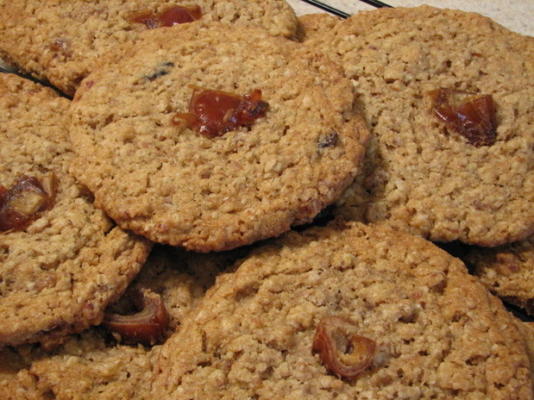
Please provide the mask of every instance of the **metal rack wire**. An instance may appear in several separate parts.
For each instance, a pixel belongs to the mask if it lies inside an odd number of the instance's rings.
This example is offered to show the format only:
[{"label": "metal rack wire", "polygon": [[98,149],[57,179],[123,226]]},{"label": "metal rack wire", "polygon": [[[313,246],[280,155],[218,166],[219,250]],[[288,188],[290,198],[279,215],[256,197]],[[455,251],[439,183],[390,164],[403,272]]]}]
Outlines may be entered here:
[{"label": "metal rack wire", "polygon": [[[304,2],[314,6],[334,15],[345,19],[351,16],[350,14],[329,5],[321,1],[315,0],[302,0]],[[378,0],[359,0],[376,8],[391,7],[392,6],[382,2]]]}]

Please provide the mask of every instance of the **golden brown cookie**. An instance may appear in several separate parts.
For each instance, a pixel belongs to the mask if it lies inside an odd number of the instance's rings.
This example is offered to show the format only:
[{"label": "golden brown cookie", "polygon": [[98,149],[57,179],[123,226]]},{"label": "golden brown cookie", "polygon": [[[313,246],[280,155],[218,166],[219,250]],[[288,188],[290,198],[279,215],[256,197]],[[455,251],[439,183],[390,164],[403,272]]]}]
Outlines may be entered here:
[{"label": "golden brown cookie", "polygon": [[223,275],[207,293],[194,312],[185,319],[179,332],[167,340],[157,355],[152,397],[164,399],[362,399],[481,399],[532,399],[530,368],[524,341],[502,303],[469,274],[461,262],[423,239],[382,226],[348,223],[307,230],[300,234],[290,233],[258,250],[242,261],[235,273]]},{"label": "golden brown cookie", "polygon": [[492,292],[507,302],[517,305],[530,315],[534,317],[534,235],[524,240],[511,244],[494,248],[472,248],[463,258],[467,264],[472,267],[473,271],[488,288]]},{"label": "golden brown cookie", "polygon": [[372,133],[363,172],[339,202],[339,213],[347,218],[372,222],[387,220],[399,227],[437,241],[459,240],[471,244],[494,246],[523,239],[534,232],[534,136],[532,132],[534,124],[534,38],[516,34],[477,14],[427,7],[386,9],[359,13],[335,26],[331,34],[326,33],[309,45],[317,46],[338,59],[353,83],[360,107],[369,124]]},{"label": "golden brown cookie", "polygon": [[150,31],[116,63],[104,66],[86,78],[74,98],[72,136],[78,157],[73,173],[95,193],[96,202],[120,225],[152,240],[203,252],[230,249],[283,233],[291,227],[311,221],[318,212],[337,198],[357,173],[368,131],[361,118],[353,112],[353,99],[350,83],[343,78],[341,70],[327,58],[290,41],[269,36],[266,31],[221,24],[196,22],[165,29]]},{"label": "golden brown cookie", "polygon": [[164,0],[46,0],[40,1],[17,0],[0,2],[0,56],[17,65],[24,71],[40,78],[48,80],[66,94],[73,95],[80,82],[98,63],[103,54],[111,50],[114,46],[134,41],[142,31],[162,25],[191,20],[198,17],[206,21],[220,21],[241,26],[249,25],[262,27],[273,35],[291,37],[296,31],[296,18],[290,6],[284,0],[182,0],[178,1]]},{"label": "golden brown cookie", "polygon": [[[4,400],[19,400],[25,398],[44,399],[53,398],[57,400],[74,399],[84,400],[149,399],[148,393],[151,377],[151,361],[159,346],[152,347],[139,344],[122,344],[112,337],[109,330],[103,327],[98,327],[69,337],[65,344],[52,352],[46,352],[39,348],[26,346],[0,351],[0,397]],[[205,255],[194,254],[156,246],[146,264],[123,298],[109,309],[107,315],[118,312],[122,313],[131,306],[129,297],[137,290],[149,291],[160,296],[168,313],[169,324],[165,331],[164,338],[178,329],[183,318],[193,307],[213,281],[215,276],[236,258],[236,252]],[[112,334],[117,338],[117,333]]]},{"label": "golden brown cookie", "polygon": [[105,307],[119,297],[144,263],[150,247],[146,241],[119,229],[99,210],[93,206],[92,196],[67,173],[69,164],[73,156],[68,138],[68,126],[67,111],[70,103],[51,90],[11,74],[0,74],[0,321],[0,346],[34,342],[51,343],[67,334],[80,331],[101,322]]}]

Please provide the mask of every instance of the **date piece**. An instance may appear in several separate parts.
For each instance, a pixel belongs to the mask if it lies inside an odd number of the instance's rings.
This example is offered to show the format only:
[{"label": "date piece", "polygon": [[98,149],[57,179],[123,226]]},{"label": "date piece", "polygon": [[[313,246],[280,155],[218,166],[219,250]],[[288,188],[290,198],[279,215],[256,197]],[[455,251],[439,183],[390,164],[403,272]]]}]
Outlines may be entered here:
[{"label": "date piece", "polygon": [[169,323],[169,316],[160,295],[146,290],[140,290],[135,292],[134,301],[140,311],[134,314],[126,315],[111,313],[107,313],[104,318],[103,325],[112,332],[118,334],[123,342],[127,344],[136,344],[141,343],[145,345],[153,345],[161,341]]},{"label": "date piece", "polygon": [[496,140],[496,109],[495,104],[491,95],[484,95],[469,97],[461,101],[454,101],[454,97],[458,97],[460,93],[451,89],[445,89],[441,88],[430,92],[432,103],[432,113],[448,127],[466,138],[467,142],[476,147],[493,145]]},{"label": "date piece", "polygon": [[201,18],[202,14],[201,10],[199,6],[186,7],[180,6],[176,6],[169,8],[158,14],[154,14],[153,12],[141,12],[133,15],[130,19],[131,22],[144,24],[149,29],[153,29],[161,27],[169,27],[178,24],[192,22]]},{"label": "date piece", "polygon": [[320,360],[327,370],[341,379],[345,379],[349,381],[353,381],[363,372],[372,365],[376,350],[376,343],[370,339],[353,333],[355,327],[353,322],[346,318],[335,316],[330,316],[322,319],[317,327],[313,342],[312,349],[312,353],[318,353]]},{"label": "date piece", "polygon": [[268,103],[262,100],[262,95],[261,91],[257,89],[245,96],[241,96],[223,91],[195,88],[189,106],[189,113],[177,113],[174,117],[172,122],[176,125],[183,125],[198,132],[206,137],[213,138],[240,127],[251,127],[257,119],[265,116],[268,107]]},{"label": "date piece", "polygon": [[0,231],[19,231],[24,229],[44,211],[51,208],[53,204],[56,192],[57,182],[55,175],[51,174],[44,177],[39,180],[34,177],[22,176],[8,189],[0,185]]}]

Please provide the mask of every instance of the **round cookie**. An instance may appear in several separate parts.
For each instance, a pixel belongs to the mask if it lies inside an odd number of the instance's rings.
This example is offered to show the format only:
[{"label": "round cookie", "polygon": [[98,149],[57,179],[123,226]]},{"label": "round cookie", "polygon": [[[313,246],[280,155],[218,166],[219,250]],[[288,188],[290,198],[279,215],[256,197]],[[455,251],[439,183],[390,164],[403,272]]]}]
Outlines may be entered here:
[{"label": "round cookie", "polygon": [[463,258],[472,269],[474,274],[479,277],[483,284],[491,291],[505,301],[516,305],[524,309],[529,315],[534,316],[534,235],[520,242],[494,248],[472,248]]},{"label": "round cookie", "polygon": [[304,42],[313,38],[321,37],[324,33],[329,31],[338,23],[342,21],[342,19],[333,15],[324,13],[319,13],[315,14],[307,14],[299,16],[298,17],[297,37],[299,41]]},{"label": "round cookie", "polygon": [[[73,172],[95,195],[96,201],[120,226],[146,236],[153,241],[183,246],[190,250],[205,252],[230,249],[283,233],[292,226],[309,222],[318,212],[337,198],[355,176],[362,156],[367,130],[361,117],[354,114],[351,87],[339,68],[322,55],[301,48],[299,44],[267,35],[265,31],[212,23],[208,25],[197,22],[165,29],[150,31],[117,62],[102,68],[88,76],[77,93],[72,107],[73,121],[71,134],[78,157]],[[188,112],[193,95],[203,90],[223,91],[241,97],[260,90],[265,113],[248,126],[234,127],[222,135],[209,137],[194,128],[188,128],[178,116]]]},{"label": "round cookie", "polygon": [[[73,156],[68,138],[68,101],[51,90],[10,74],[0,74],[0,135],[2,139],[0,150],[0,318],[0,346],[33,342],[52,343],[68,333],[78,332],[92,325],[99,324],[107,305],[117,299],[140,269],[146,258],[150,247],[146,241],[123,231],[114,225],[102,212],[94,207],[87,189],[78,184],[67,172],[69,163]],[[40,207],[40,212],[32,213],[33,221],[25,224],[13,222],[13,213],[32,208],[31,193],[41,192],[27,183],[36,181],[47,194],[46,207]]]},{"label": "round cookie", "polygon": [[179,332],[167,340],[158,354],[152,391],[153,397],[179,399],[270,399],[274,398],[353,399],[482,399],[531,399],[531,378],[525,344],[511,317],[499,301],[469,274],[461,262],[423,239],[387,227],[339,222],[323,228],[312,228],[300,234],[292,232],[258,250],[245,259],[234,273],[221,276],[192,313],[185,319]]},{"label": "round cookie", "polygon": [[[363,172],[339,202],[339,214],[347,218],[372,222],[388,220],[398,227],[437,241],[459,240],[471,244],[494,246],[523,239],[534,232],[534,136],[532,132],[534,125],[534,38],[513,33],[480,15],[451,10],[442,10],[424,6],[411,9],[384,9],[356,14],[308,45],[321,48],[338,60],[353,83],[360,107],[370,127],[371,135]],[[495,141],[491,146],[492,116],[490,101],[484,95],[491,96],[495,110],[496,134]],[[479,136],[472,132],[481,127]]]},{"label": "round cookie", "polygon": [[0,55],[23,70],[40,78],[48,80],[66,94],[73,95],[81,80],[98,64],[101,57],[116,45],[135,41],[140,33],[148,28],[146,24],[134,21],[146,15],[158,16],[177,6],[189,8],[200,7],[202,20],[227,22],[242,26],[250,25],[263,27],[273,35],[289,37],[294,36],[296,29],[296,18],[292,9],[284,0],[181,0],[177,1],[165,0],[47,0],[36,2],[26,0],[0,1]]},{"label": "round cookie", "polygon": [[[149,399],[148,392],[151,376],[151,361],[159,346],[150,347],[120,344],[113,340],[105,329],[98,327],[70,337],[61,347],[51,352],[46,352],[39,348],[26,346],[0,351],[0,398],[5,399],[41,398],[97,400],[111,400],[119,398]],[[169,325],[165,336],[169,336],[174,331],[178,330],[182,319],[194,306],[214,280],[215,275],[229,265],[239,255],[235,252],[209,255],[186,253],[163,247],[155,247],[143,269],[120,301],[107,310],[115,312],[126,305],[120,303],[128,303],[128,292],[137,289],[149,290],[160,295],[169,315]]]}]

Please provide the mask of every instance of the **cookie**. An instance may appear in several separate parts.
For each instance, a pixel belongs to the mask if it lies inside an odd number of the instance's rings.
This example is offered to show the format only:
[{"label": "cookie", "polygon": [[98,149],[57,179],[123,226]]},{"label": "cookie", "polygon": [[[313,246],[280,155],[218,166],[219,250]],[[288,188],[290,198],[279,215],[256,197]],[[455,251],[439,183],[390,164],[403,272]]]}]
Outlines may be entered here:
[{"label": "cookie", "polygon": [[530,315],[534,317],[534,235],[524,240],[511,244],[494,248],[472,248],[462,257],[471,268],[473,272],[489,290],[506,301],[522,308]]},{"label": "cookie", "polygon": [[0,2],[0,56],[26,72],[47,80],[66,94],[73,95],[81,80],[98,64],[101,57],[116,45],[135,41],[139,33],[147,29],[162,25],[191,20],[198,17],[206,21],[221,21],[241,26],[250,25],[264,27],[270,34],[288,37],[294,35],[296,28],[296,18],[290,6],[284,0],[182,0],[177,2],[168,0],[105,0],[86,1],[82,0],[48,0],[37,2],[20,0]]},{"label": "cookie", "polygon": [[523,338],[527,351],[530,363],[530,367],[531,377],[533,384],[533,393],[534,391],[534,322],[530,321],[525,321],[519,318],[512,314],[513,319],[515,324]]},{"label": "cookie", "polygon": [[312,228],[300,234],[292,232],[258,250],[242,261],[235,273],[223,275],[207,293],[193,313],[186,317],[179,332],[167,340],[156,358],[152,397],[165,399],[270,399],[274,398],[355,399],[415,398],[419,399],[532,398],[529,363],[524,342],[512,319],[499,300],[490,294],[466,269],[459,259],[452,257],[426,240],[387,227],[340,222],[323,228]]},{"label": "cookie", "polygon": [[227,250],[280,234],[297,225],[311,221],[318,212],[336,199],[357,173],[367,135],[367,129],[362,118],[354,113],[351,87],[339,68],[324,56],[300,47],[297,43],[269,36],[265,31],[221,24],[196,22],[144,33],[143,40],[130,48],[117,63],[103,66],[85,79],[73,102],[71,136],[78,155],[73,172],[95,195],[96,201],[120,226],[145,236],[155,242],[171,244],[202,252]]},{"label": "cookie", "polygon": [[68,174],[69,163],[73,156],[68,138],[67,100],[59,96],[53,91],[11,74],[0,74],[0,134],[2,141],[0,148],[0,321],[0,346],[36,342],[51,344],[66,334],[80,331],[92,325],[99,324],[107,305],[117,299],[140,269],[146,258],[150,247],[146,241],[123,231],[117,227],[99,210],[94,207],[91,194]]},{"label": "cookie", "polygon": [[[4,400],[42,400],[51,398],[65,400],[132,398],[144,398],[146,389],[143,383],[149,381],[150,373],[150,364],[149,353],[141,347],[125,346],[107,347],[104,338],[93,328],[78,336],[69,337],[53,356],[34,349],[25,349],[18,352],[11,349],[0,350],[0,360],[11,370],[4,375],[0,374],[0,394]],[[16,368],[17,364],[22,365],[20,369]]]},{"label": "cookie", "polygon": [[459,241],[485,246],[495,246],[523,239],[534,233],[534,159],[533,155],[534,95],[534,38],[511,32],[480,15],[452,10],[442,10],[424,6],[411,9],[397,8],[358,13],[337,25],[334,29],[309,45],[318,46],[338,60],[353,83],[360,107],[370,127],[371,137],[363,172],[339,202],[339,215],[352,219],[374,222],[389,220],[396,226],[435,241]]},{"label": "cookie", "polygon": [[315,37],[319,37],[330,30],[338,23],[343,20],[339,17],[337,17],[330,14],[322,13],[317,14],[307,14],[299,16],[298,15],[297,37],[299,41],[303,42]]},{"label": "cookie", "polygon": [[[101,400],[122,398],[149,399],[148,392],[151,375],[151,359],[160,346],[149,347],[141,345],[125,345],[112,339],[108,331],[100,327],[91,329],[79,335],[70,336],[66,343],[52,353],[46,352],[39,348],[23,347],[15,349],[7,349],[0,353],[0,364],[4,369],[4,375],[0,366],[0,397],[4,399],[39,398]],[[164,303],[169,316],[169,323],[165,337],[177,330],[183,317],[194,305],[212,283],[216,274],[229,265],[230,261],[236,258],[236,251],[228,254],[202,255],[187,253],[156,246],[148,261],[128,291],[140,290],[148,290],[159,295]],[[117,312],[129,304],[128,293],[107,312]]]}]

